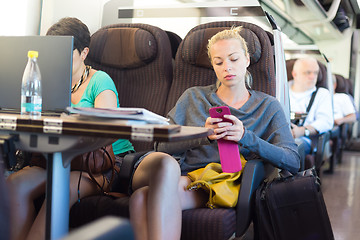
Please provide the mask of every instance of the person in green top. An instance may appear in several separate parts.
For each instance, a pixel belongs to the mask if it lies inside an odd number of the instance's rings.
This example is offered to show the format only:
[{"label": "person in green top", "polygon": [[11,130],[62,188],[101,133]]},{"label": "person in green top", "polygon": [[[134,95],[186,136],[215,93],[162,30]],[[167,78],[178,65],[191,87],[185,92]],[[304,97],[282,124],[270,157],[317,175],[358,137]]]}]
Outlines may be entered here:
[{"label": "person in green top", "polygon": [[[85,81],[79,88],[79,90],[73,92],[72,95],[76,96],[78,101],[74,102],[72,99],[71,107],[107,107],[100,105],[95,105],[95,103],[99,97],[103,97],[104,96],[110,98],[117,98],[110,101],[113,102],[116,100],[116,107],[119,107],[118,94],[115,85],[113,81],[108,74],[102,71],[95,71],[94,69],[90,69],[91,79],[86,83]],[[128,140],[120,139],[113,143],[113,150],[115,155],[117,155],[131,151],[135,151],[132,145]],[[82,92],[81,89],[85,89]]]},{"label": "person in green top", "polygon": [[[90,67],[85,65],[85,60],[89,52],[90,38],[90,33],[86,25],[76,18],[63,18],[48,30],[47,35],[67,35],[74,36],[73,65],[72,74],[71,105],[74,107],[110,108],[119,106],[118,95],[114,82],[109,75],[102,71],[98,71]],[[46,170],[38,166],[28,166],[12,174],[6,180],[12,195],[12,203],[14,207],[11,212],[11,239],[15,240],[24,239],[45,239],[45,204],[43,204],[38,214],[36,214],[33,201],[45,193],[46,177]],[[87,172],[71,171],[70,176],[70,207],[80,199],[84,197],[101,193],[101,189],[93,182]],[[132,145],[128,140],[120,139],[113,143],[113,150],[119,162],[125,154],[135,151]],[[94,176],[97,182],[105,189],[109,187],[108,173],[102,173]]]}]

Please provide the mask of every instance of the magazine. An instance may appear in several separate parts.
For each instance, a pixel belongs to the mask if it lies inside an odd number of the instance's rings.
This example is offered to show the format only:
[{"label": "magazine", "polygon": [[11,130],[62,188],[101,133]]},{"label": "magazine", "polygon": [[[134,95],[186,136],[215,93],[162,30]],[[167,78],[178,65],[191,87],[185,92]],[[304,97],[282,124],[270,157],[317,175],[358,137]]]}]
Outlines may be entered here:
[{"label": "magazine", "polygon": [[169,119],[157,114],[143,108],[128,108],[124,107],[116,108],[95,108],[73,107],[67,107],[66,109],[68,113],[73,114],[78,114],[81,116],[85,116],[99,118],[110,118],[115,119],[134,120],[139,122],[139,124],[143,123],[156,124],[162,124],[169,125]]}]

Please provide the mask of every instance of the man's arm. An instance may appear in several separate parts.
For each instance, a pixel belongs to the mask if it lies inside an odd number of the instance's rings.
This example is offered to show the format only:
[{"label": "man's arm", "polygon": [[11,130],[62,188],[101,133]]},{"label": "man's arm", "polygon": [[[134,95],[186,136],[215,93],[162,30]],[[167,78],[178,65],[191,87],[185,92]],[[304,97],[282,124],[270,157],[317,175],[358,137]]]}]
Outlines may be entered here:
[{"label": "man's arm", "polygon": [[336,119],[334,121],[336,125],[340,125],[344,123],[352,123],[356,121],[356,114],[354,113],[350,113],[352,114],[349,114],[342,118]]}]

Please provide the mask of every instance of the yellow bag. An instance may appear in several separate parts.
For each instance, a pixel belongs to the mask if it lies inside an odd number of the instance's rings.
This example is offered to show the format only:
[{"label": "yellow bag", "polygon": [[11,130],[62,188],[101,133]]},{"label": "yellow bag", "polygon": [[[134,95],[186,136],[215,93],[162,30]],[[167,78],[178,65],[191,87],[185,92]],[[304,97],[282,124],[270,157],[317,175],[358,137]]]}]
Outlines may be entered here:
[{"label": "yellow bag", "polygon": [[209,200],[206,205],[208,207],[212,209],[219,207],[235,207],[238,200],[238,196],[240,188],[240,182],[239,178],[244,168],[246,161],[242,155],[241,157],[242,170],[238,172],[232,173],[226,173],[222,172],[221,163],[209,163],[205,168],[201,168],[188,173],[188,177],[192,180],[192,183],[187,186],[187,190],[196,190],[200,188],[204,189],[205,191],[209,193]]}]

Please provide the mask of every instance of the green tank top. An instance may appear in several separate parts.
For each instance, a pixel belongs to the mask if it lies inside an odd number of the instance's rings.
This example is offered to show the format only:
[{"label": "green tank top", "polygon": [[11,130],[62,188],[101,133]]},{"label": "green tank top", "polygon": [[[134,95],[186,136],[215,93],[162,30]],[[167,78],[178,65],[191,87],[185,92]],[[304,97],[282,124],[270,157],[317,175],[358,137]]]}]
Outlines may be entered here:
[{"label": "green tank top", "polygon": [[[118,94],[114,83],[110,76],[106,73],[102,71],[97,71],[90,80],[88,85],[85,90],[78,104],[71,104],[72,107],[94,107],[95,100],[98,95],[105,90],[112,90],[116,94],[117,100],[117,106],[119,106]],[[123,139],[119,139],[112,144],[114,153],[115,155],[132,150],[133,151],[135,150],[129,140]]]}]

